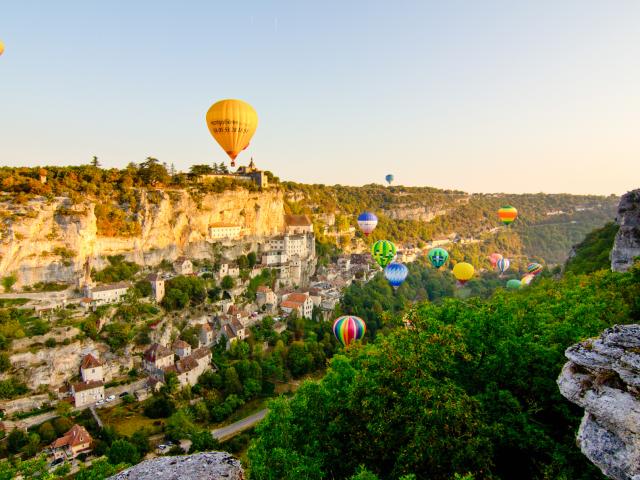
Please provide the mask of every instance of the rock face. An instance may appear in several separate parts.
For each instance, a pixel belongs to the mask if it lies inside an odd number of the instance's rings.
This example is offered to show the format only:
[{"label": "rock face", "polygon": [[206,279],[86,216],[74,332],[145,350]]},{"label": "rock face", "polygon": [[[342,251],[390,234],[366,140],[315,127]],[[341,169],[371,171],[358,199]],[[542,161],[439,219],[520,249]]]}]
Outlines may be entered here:
[{"label": "rock face", "polygon": [[628,270],[632,266],[634,257],[640,256],[640,188],[627,193],[621,197],[618,210],[616,221],[620,227],[615,239],[614,246],[611,253],[611,267],[613,271],[623,272]]},{"label": "rock face", "polygon": [[228,453],[220,452],[207,452],[192,455],[169,457],[160,457],[145,461],[113,476],[108,480],[244,480],[245,478],[240,462]]},{"label": "rock face", "polygon": [[572,402],[584,408],[585,413],[578,432],[577,441],[583,453],[609,477],[618,480],[640,480],[640,325],[613,326],[605,331],[599,338],[585,341],[568,348],[565,353],[568,359],[557,381],[561,393]]},{"label": "rock face", "polygon": [[209,258],[213,256],[211,243],[207,242],[210,224],[225,223],[242,226],[246,241],[252,241],[284,232],[284,198],[282,192],[275,190],[252,192],[245,190],[233,190],[196,196],[183,191],[141,193],[140,203],[136,208],[135,216],[141,228],[138,235],[123,237],[108,237],[100,235],[95,214],[95,203],[87,201],[79,205],[71,205],[69,198],[35,199],[24,205],[1,201],[0,210],[6,211],[6,219],[0,230],[0,278],[14,273],[18,280],[16,287],[41,282],[58,282],[74,283],[82,276],[86,267],[100,269],[106,266],[108,255],[123,255],[125,259],[143,265],[156,265],[164,259],[173,260],[181,255],[197,258]]}]

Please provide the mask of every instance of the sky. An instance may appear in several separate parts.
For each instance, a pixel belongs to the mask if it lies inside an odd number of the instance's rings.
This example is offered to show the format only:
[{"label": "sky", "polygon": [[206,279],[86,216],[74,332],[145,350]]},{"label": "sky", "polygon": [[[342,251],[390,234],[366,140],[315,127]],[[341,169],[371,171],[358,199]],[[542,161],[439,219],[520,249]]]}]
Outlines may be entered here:
[{"label": "sky", "polygon": [[104,167],[120,167],[152,156],[185,171],[192,165],[229,160],[207,131],[204,115],[211,104],[223,98],[240,98],[255,106],[260,121],[250,148],[237,158],[242,165],[253,156],[256,164],[284,179],[308,183],[349,184],[383,183],[385,174],[394,173],[398,184],[454,188],[472,192],[552,192],[618,194],[640,186],[640,2],[635,0],[491,1],[241,1],[20,1],[0,6],[0,39],[6,46],[0,61],[0,166],[85,164],[96,154]]}]

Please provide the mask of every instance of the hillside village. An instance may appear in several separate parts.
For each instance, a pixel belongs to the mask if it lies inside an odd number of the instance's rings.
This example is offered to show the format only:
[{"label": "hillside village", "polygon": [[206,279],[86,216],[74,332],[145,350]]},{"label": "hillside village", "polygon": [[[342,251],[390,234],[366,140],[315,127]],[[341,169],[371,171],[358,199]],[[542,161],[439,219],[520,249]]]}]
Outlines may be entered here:
[{"label": "hillside village", "polygon": [[[17,309],[35,312],[40,320],[57,324],[44,335],[14,341],[9,354],[12,370],[27,385],[26,395],[0,402],[3,418],[0,427],[7,434],[14,429],[26,429],[54,417],[61,404],[68,403],[75,412],[90,408],[99,419],[100,409],[118,404],[126,397],[140,402],[148,399],[167,385],[169,375],[182,388],[194,388],[205,372],[218,372],[219,368],[212,360],[212,350],[221,346],[229,352],[235,342],[250,339],[254,327],[260,327],[268,318],[273,332],[279,336],[291,328],[291,318],[329,320],[340,300],[342,290],[355,281],[367,282],[378,271],[369,254],[357,253],[339,256],[335,262],[318,268],[313,224],[307,215],[286,215],[286,230],[281,234],[265,237],[255,252],[255,263],[250,266],[232,257],[243,240],[243,230],[239,225],[215,223],[210,226],[208,240],[218,253],[216,264],[203,262],[183,255],[163,264],[163,268],[145,268],[129,281],[97,282],[87,267],[77,282],[79,287],[62,291],[28,292],[2,295],[24,299]],[[131,342],[116,350],[101,341],[100,333],[108,329],[114,314],[131,303],[132,299],[157,310],[146,342]],[[188,308],[172,313],[162,307],[171,281],[182,278],[201,279],[220,287],[220,297],[198,308]],[[71,459],[91,451],[86,439],[89,434],[82,426],[75,426],[45,450],[54,458]],[[86,337],[77,326],[58,326],[55,318],[69,317],[74,325],[81,325],[84,318],[92,318],[99,314],[96,341]],[[138,299],[140,284],[148,284],[147,296]],[[249,301],[246,291],[253,285],[256,296]],[[235,248],[225,249],[225,243],[232,243]],[[264,349],[272,348],[264,341]],[[31,349],[38,345],[35,355]],[[1,377],[9,378],[8,372]]]}]

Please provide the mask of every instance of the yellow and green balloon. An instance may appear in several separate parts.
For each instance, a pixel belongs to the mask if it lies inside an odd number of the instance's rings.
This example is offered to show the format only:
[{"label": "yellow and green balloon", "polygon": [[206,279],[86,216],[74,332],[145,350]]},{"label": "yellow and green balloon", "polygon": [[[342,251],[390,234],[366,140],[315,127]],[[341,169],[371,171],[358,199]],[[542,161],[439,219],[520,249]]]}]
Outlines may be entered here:
[{"label": "yellow and green balloon", "polygon": [[375,261],[383,268],[384,268],[391,263],[397,254],[397,250],[395,246],[391,241],[385,240],[379,240],[373,244],[371,250],[371,254]]}]

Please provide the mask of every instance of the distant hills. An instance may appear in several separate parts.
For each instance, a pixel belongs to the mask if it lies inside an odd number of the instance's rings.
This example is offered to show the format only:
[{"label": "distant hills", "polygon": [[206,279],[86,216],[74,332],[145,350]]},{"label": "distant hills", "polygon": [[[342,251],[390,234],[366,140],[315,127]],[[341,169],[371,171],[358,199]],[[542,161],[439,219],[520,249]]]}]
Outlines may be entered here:
[{"label": "distant hills", "polygon": [[[426,245],[433,240],[452,240],[451,248],[463,250],[468,260],[486,262],[483,256],[493,251],[499,251],[515,258],[542,260],[548,264],[560,264],[566,260],[572,246],[582,240],[591,231],[614,219],[619,198],[614,196],[555,194],[468,194],[460,191],[442,190],[426,187],[415,187],[368,185],[360,187],[316,185],[308,185],[288,182],[283,184],[287,194],[288,206],[294,213],[307,213],[313,216],[321,239],[347,248],[355,245],[362,234],[349,235],[348,226],[355,227],[357,214],[365,210],[373,211],[379,218],[379,225],[370,237],[374,240],[385,238],[405,244]],[[517,221],[507,228],[498,221],[496,210],[504,204],[514,205],[520,212]]]}]

